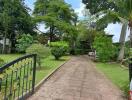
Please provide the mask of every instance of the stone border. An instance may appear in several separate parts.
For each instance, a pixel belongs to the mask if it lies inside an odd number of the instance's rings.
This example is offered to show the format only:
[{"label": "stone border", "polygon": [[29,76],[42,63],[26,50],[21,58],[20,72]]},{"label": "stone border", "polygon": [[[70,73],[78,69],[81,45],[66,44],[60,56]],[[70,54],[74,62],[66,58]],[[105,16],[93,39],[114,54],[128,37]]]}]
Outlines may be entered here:
[{"label": "stone border", "polygon": [[52,76],[56,73],[54,72],[56,72],[64,65],[73,58],[71,56],[69,59],[62,64],[58,65],[60,66],[55,69],[45,77],[37,84],[35,86],[34,93],[32,95],[28,93],[28,95],[27,93],[25,99],[29,98],[31,96],[36,92],[37,92],[42,85]]}]

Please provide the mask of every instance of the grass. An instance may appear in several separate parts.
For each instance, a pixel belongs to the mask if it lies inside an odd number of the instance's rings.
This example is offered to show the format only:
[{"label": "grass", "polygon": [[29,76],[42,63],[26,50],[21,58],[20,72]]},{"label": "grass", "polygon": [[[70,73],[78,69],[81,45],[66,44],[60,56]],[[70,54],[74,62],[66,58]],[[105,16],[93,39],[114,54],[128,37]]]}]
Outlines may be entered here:
[{"label": "grass", "polygon": [[69,59],[70,57],[69,56],[65,56],[63,57],[59,60],[54,60],[54,57],[53,56],[49,56],[49,57],[43,60],[43,65],[42,63],[43,67],[42,66],[41,70],[37,70],[36,79],[36,83],[37,83],[45,77],[59,66]]},{"label": "grass", "polygon": [[[70,58],[69,56],[65,56],[61,58],[61,59],[57,61],[56,59],[55,61],[53,56],[50,56],[45,59],[43,59],[42,63],[43,61],[42,65],[44,67],[42,67],[40,71],[40,69],[36,71],[36,84],[39,82],[50,73],[54,70],[60,65],[62,64]],[[6,63],[16,59],[17,58],[22,56],[22,54],[0,54],[0,58],[2,58]]]},{"label": "grass", "polygon": [[[36,70],[36,84],[38,83],[49,74],[58,67],[65,62],[70,58],[69,56],[65,56],[63,57],[59,60],[54,60],[54,57],[52,56],[50,56],[42,60],[43,63],[42,64],[41,70],[40,68],[36,68],[39,70]],[[17,89],[11,92],[14,94],[11,96],[13,97],[15,93],[16,97],[17,96],[19,92],[21,95],[24,92],[26,92],[26,89],[30,89],[31,87],[31,85],[29,85],[29,80],[27,83],[26,81],[27,79],[24,79],[24,77],[24,66],[21,70],[17,71],[17,73],[19,76],[21,72],[20,86],[19,91],[18,93],[18,87],[17,83],[18,85],[18,80],[16,80],[16,76],[15,71],[13,75],[12,73],[13,77],[13,85],[11,85],[15,88]],[[1,55],[0,54],[0,58],[2,58],[6,63],[14,60],[19,57],[24,56],[21,54],[9,54],[3,55],[5,54]],[[2,90],[2,96],[0,98],[3,98],[3,96],[5,93],[5,87],[6,89],[7,91],[6,93],[7,95],[10,94],[8,90],[11,88],[9,84],[12,82],[10,80],[12,79],[10,75],[9,74],[8,79],[7,87],[6,87],[5,86],[6,82],[5,77],[2,81],[2,87],[1,92]],[[27,70],[25,70],[25,73],[29,73],[27,71],[29,69],[28,65],[26,66],[25,67]],[[24,80],[23,82],[23,78]]]},{"label": "grass", "polygon": [[7,63],[16,59],[17,59],[17,58],[22,56],[22,54],[0,54],[0,58],[2,58],[5,62],[6,63]]},{"label": "grass", "polygon": [[114,63],[109,64],[111,63],[96,63],[97,69],[101,70],[109,79],[123,91],[124,91],[126,95],[128,93],[129,81],[128,74],[128,70],[121,67],[120,64]]}]

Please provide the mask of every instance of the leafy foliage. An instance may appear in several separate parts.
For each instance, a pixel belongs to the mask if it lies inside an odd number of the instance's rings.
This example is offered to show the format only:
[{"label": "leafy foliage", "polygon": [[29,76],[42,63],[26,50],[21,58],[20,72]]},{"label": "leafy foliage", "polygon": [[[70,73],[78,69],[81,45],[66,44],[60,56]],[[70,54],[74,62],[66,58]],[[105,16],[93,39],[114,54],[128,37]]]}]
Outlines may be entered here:
[{"label": "leafy foliage", "polygon": [[38,42],[45,45],[45,43],[46,45],[48,41],[48,37],[47,34],[38,34],[37,37]]},{"label": "leafy foliage", "polygon": [[[28,12],[28,8],[25,6],[24,1],[25,0],[0,0],[0,35],[1,35],[5,38],[11,39],[10,40],[10,44],[14,44],[15,45],[10,45],[12,48],[12,46],[15,47],[15,46],[16,40],[15,42],[16,37],[18,34],[29,33],[34,33],[33,28],[34,30],[34,24],[32,20],[32,18]],[[3,49],[3,54],[5,51],[5,45],[6,40],[5,39]]]},{"label": "leafy foliage", "polygon": [[63,47],[68,49],[69,47],[68,43],[65,41],[58,41],[56,42],[50,42],[50,46],[53,47]]},{"label": "leafy foliage", "polygon": [[86,7],[89,11],[92,16],[96,16],[96,27],[98,30],[102,30],[107,27],[108,24],[110,23],[114,23],[118,21],[119,21],[119,19],[117,15],[118,15],[119,9],[115,2],[111,2],[111,0],[96,0],[98,1],[94,0],[89,1],[91,0],[82,0],[83,2],[86,6]]},{"label": "leafy foliage", "polygon": [[[123,24],[122,26],[122,30],[120,36],[120,41],[119,39],[120,45],[120,51],[118,55],[118,60],[121,61],[123,60],[124,56],[124,47],[126,35],[127,28],[128,24],[131,29],[132,25],[132,16],[131,18],[132,12],[132,0],[104,0],[83,0],[83,3],[86,4],[87,7],[92,15],[97,15],[98,18],[96,20],[96,25],[98,30],[101,30],[107,27],[109,23],[114,23],[119,22]],[[132,37],[131,40],[132,42]]]},{"label": "leafy foliage", "polygon": [[97,55],[100,61],[104,62],[112,60],[113,56],[114,58],[116,48],[115,47],[112,43],[112,39],[108,36],[104,34],[98,34],[95,38],[93,45],[93,46],[96,50]]},{"label": "leafy foliage", "polygon": [[65,51],[64,47],[53,47],[51,50],[51,54],[56,58],[54,59],[59,60],[60,57],[64,56],[66,51]]},{"label": "leafy foliage", "polygon": [[33,37],[29,34],[23,34],[17,39],[17,43],[16,46],[18,51],[21,52],[25,52],[28,47],[33,43]]},{"label": "leafy foliage", "polygon": [[37,0],[35,3],[35,7],[34,11],[35,19],[36,22],[44,22],[46,26],[46,28],[49,28],[50,40],[51,41],[53,41],[53,35],[58,32],[61,32],[59,33],[69,30],[70,27],[72,27],[73,23],[76,23],[77,17],[77,16],[74,12],[74,11],[69,4],[65,3],[64,0]]},{"label": "leafy foliage", "polygon": [[69,53],[69,46],[68,42],[64,41],[58,41],[56,42],[50,42],[50,46],[54,48],[54,47],[57,48],[63,48],[63,52],[68,53]]},{"label": "leafy foliage", "polygon": [[75,45],[76,43],[75,54],[85,54],[89,52],[92,48],[92,46],[91,46],[97,33],[97,31],[95,29],[91,28],[88,21],[86,20],[82,20],[84,21],[80,21],[77,26],[78,32],[79,33],[75,36],[77,37],[76,41]]},{"label": "leafy foliage", "polygon": [[83,3],[86,4],[86,8],[89,9],[90,13],[92,14],[96,14],[98,12],[110,9],[116,9],[116,6],[114,2],[110,2],[110,0],[82,0]]},{"label": "leafy foliage", "polygon": [[45,45],[39,44],[32,44],[31,46],[26,49],[26,53],[29,54],[37,54],[37,62],[39,67],[41,68],[42,67],[41,63],[42,65],[42,59],[43,59],[49,56],[50,54],[50,49],[49,48],[44,46]]},{"label": "leafy foliage", "polygon": [[54,56],[56,60],[57,60],[64,55],[69,52],[69,46],[67,42],[63,41],[59,41],[55,42],[51,42],[50,45],[52,49],[51,50],[52,55]]}]

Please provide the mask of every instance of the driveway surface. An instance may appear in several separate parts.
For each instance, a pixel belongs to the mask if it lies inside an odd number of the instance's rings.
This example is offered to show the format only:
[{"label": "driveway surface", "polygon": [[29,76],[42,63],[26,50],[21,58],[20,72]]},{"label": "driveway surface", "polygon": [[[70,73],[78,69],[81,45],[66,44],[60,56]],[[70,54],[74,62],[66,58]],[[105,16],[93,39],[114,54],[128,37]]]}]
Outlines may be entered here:
[{"label": "driveway surface", "polygon": [[79,56],[75,57],[72,57],[70,61],[69,61],[65,64],[51,77],[45,82],[35,94],[28,99],[29,100],[128,100],[126,99],[125,99],[122,92],[109,80],[99,71],[96,68],[94,64],[88,57],[89,56]]}]

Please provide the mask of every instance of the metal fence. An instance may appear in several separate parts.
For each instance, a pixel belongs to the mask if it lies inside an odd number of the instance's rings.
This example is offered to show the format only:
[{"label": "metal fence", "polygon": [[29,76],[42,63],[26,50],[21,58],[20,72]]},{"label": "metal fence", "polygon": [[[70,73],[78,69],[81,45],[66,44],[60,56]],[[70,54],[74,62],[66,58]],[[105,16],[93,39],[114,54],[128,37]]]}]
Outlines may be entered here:
[{"label": "metal fence", "polygon": [[0,68],[0,100],[23,100],[26,96],[26,94],[32,94],[34,92],[35,82],[36,65],[36,55],[34,54],[30,54],[32,55],[26,55],[11,62],[1,67]]},{"label": "metal fence", "polygon": [[[131,81],[132,77],[132,62],[130,62],[129,65],[129,81]],[[132,58],[129,60],[132,61]]]}]

